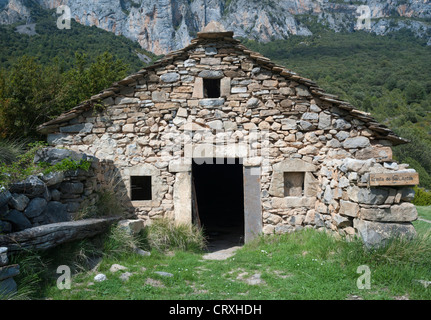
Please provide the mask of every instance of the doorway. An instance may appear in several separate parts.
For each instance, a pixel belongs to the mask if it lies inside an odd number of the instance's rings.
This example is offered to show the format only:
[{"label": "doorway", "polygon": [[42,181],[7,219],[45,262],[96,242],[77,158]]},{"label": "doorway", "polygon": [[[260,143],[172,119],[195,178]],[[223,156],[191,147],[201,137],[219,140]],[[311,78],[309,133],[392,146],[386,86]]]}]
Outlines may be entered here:
[{"label": "doorway", "polygon": [[228,158],[201,158],[197,159],[193,159],[192,170],[194,207],[193,222],[201,225],[210,244],[215,241],[221,242],[225,242],[226,246],[233,245],[240,245],[244,243],[244,187],[243,166],[240,159]]}]

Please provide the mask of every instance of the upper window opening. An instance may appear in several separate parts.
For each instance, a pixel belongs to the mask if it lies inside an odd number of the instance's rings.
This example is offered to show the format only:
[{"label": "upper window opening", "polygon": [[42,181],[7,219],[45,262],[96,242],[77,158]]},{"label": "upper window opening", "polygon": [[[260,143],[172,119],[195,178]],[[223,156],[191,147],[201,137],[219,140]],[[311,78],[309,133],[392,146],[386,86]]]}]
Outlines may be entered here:
[{"label": "upper window opening", "polygon": [[203,79],[204,89],[204,98],[220,98],[220,79]]},{"label": "upper window opening", "polygon": [[131,200],[134,201],[148,200],[152,200],[151,178],[151,176],[131,176],[130,182],[131,184]]}]

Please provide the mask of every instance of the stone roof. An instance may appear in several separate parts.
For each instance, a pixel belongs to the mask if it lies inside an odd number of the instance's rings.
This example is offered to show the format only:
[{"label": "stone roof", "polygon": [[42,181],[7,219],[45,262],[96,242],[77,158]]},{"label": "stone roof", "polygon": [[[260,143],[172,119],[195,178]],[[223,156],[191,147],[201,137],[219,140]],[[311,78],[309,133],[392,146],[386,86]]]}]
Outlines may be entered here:
[{"label": "stone roof", "polygon": [[171,52],[151,65],[140,70],[115,83],[110,87],[93,96],[70,110],[61,114],[60,116],[41,125],[36,129],[41,133],[45,134],[57,131],[61,124],[72,119],[99,104],[101,100],[115,95],[120,92],[121,88],[125,86],[129,86],[144,78],[148,71],[156,69],[168,64],[174,60],[188,54],[188,51],[194,48],[200,43],[212,39],[222,40],[231,44],[254,60],[259,66],[278,74],[282,76],[287,80],[291,80],[306,86],[310,91],[314,97],[333,106],[345,111],[354,118],[364,122],[365,126],[376,134],[376,138],[383,139],[391,141],[395,145],[407,143],[410,141],[396,135],[391,129],[375,120],[370,113],[364,112],[354,108],[351,104],[340,99],[337,95],[328,94],[313,81],[299,75],[283,66],[275,64],[271,60],[256,52],[250,50],[241,44],[239,40],[233,38],[233,32],[224,30],[222,26],[216,22],[210,22],[202,31],[197,34],[197,38],[192,40],[190,44],[182,49]]}]

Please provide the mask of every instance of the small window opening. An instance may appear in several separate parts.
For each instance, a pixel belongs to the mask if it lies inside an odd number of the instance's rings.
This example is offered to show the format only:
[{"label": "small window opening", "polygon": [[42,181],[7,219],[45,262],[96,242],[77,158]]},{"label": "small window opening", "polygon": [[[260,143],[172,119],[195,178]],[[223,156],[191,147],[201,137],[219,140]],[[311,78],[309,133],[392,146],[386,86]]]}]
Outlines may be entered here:
[{"label": "small window opening", "polygon": [[305,173],[303,172],[285,172],[284,175],[284,196],[300,197],[304,196],[304,183]]},{"label": "small window opening", "polygon": [[220,79],[203,79],[204,91],[204,98],[220,98]]},{"label": "small window opening", "polygon": [[131,176],[131,200],[133,201],[152,200],[151,178],[151,176]]}]

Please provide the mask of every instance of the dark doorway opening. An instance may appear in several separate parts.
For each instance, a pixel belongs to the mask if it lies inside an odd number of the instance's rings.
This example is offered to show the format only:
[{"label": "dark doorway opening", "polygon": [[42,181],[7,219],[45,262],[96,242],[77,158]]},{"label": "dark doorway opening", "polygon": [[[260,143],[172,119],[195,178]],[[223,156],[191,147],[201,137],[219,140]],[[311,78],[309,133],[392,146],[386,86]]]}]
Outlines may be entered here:
[{"label": "dark doorway opening", "polygon": [[193,159],[192,169],[195,197],[197,205],[198,218],[210,243],[216,241],[222,241],[228,247],[234,245],[239,245],[244,243],[244,204],[243,167],[240,159],[228,159],[219,158],[215,159]]}]

